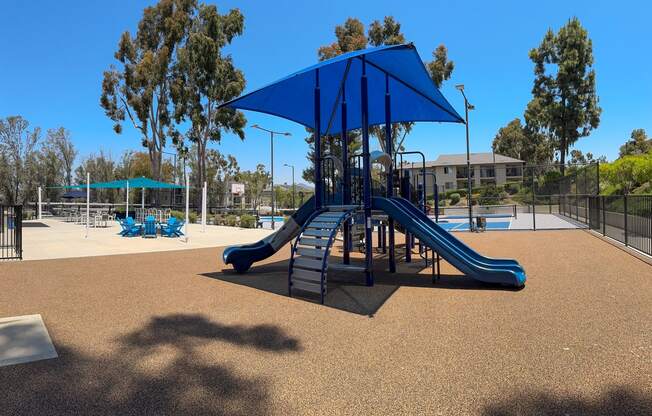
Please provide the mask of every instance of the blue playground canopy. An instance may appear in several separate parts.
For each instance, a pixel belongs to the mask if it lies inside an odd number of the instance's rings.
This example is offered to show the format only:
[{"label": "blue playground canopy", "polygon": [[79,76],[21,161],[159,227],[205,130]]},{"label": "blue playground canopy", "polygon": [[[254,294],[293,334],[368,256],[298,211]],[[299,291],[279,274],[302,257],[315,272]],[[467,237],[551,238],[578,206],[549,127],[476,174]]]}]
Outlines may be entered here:
[{"label": "blue playground canopy", "polygon": [[[124,189],[128,187],[131,188],[156,189],[181,189],[185,186],[156,181],[149,178],[139,177],[135,178],[120,180],[116,180],[107,182],[91,183],[89,188],[94,189]],[[79,184],[81,185],[64,186],[61,188],[70,189],[86,188],[86,184]]]},{"label": "blue playground canopy", "polygon": [[315,130],[315,87],[319,85],[320,134],[333,135],[340,133],[342,126],[342,102],[346,100],[347,110],[346,124],[348,129],[362,128],[361,87],[362,68],[365,61],[368,84],[368,99],[369,105],[368,125],[377,125],[386,123],[385,93],[391,90],[391,122],[405,122],[420,121],[465,123],[462,118],[434,85],[414,45],[404,44],[372,48],[350,52],[322,62],[299,71],[269,85],[244,95],[220,106],[266,113],[288,119]]}]

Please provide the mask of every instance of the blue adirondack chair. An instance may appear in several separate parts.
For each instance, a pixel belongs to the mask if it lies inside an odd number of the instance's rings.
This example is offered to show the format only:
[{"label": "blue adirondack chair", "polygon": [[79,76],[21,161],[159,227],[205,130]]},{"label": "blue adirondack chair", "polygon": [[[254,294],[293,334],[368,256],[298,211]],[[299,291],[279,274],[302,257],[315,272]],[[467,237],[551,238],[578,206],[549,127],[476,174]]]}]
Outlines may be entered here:
[{"label": "blue adirondack chair", "polygon": [[157,236],[157,228],[156,221],[155,217],[150,215],[145,218],[144,226],[143,231],[143,237],[146,238],[156,238]]},{"label": "blue adirondack chair", "polygon": [[167,224],[165,226],[161,225],[161,235],[169,237],[179,237],[184,235],[181,229],[184,223],[183,221],[179,221],[174,217],[170,217]]},{"label": "blue adirondack chair", "polygon": [[130,225],[128,224],[127,219],[122,220],[118,219],[116,221],[118,222],[122,229],[121,228],[120,234],[121,236],[125,236],[129,230],[130,229]]},{"label": "blue adirondack chair", "polygon": [[124,221],[126,230],[125,231],[123,235],[124,236],[129,237],[138,236],[142,234],[142,225],[140,224],[136,224],[133,218],[129,217]]}]

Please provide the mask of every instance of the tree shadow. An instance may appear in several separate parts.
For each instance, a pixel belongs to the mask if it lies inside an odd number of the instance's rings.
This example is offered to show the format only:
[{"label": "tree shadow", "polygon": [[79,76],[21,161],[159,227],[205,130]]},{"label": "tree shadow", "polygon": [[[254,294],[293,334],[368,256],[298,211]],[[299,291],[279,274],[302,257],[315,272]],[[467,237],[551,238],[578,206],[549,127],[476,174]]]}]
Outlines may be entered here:
[{"label": "tree shadow", "polygon": [[[416,253],[412,263],[398,262],[396,273],[390,273],[387,269],[387,254],[376,254],[374,260],[374,287],[365,286],[363,274],[330,270],[328,274],[327,294],[324,301],[325,306],[361,315],[374,316],[389,298],[401,287],[415,287],[457,290],[494,290],[513,291],[513,288],[480,282],[462,275],[441,274],[439,279],[433,283],[433,274],[423,272],[431,270]],[[288,275],[289,259],[256,265],[242,275],[227,267],[221,271],[201,273],[202,276],[234,284],[245,286],[283,296],[288,296]],[[297,292],[293,296],[312,302],[320,302],[318,294]],[[329,259],[330,263],[342,263],[341,253],[335,250]],[[351,260],[351,264],[363,265],[358,252]]]},{"label": "tree shadow", "polygon": [[0,397],[0,413],[22,415],[84,414],[103,415],[187,414],[246,415],[270,413],[268,382],[264,377],[248,377],[232,366],[208,361],[205,346],[219,353],[221,343],[253,349],[248,354],[279,354],[299,351],[301,347],[298,340],[287,335],[279,328],[271,326],[259,326],[225,325],[211,321],[200,315],[171,315],[154,318],[142,328],[119,337],[116,341],[117,348],[101,356],[91,356],[81,350],[57,343],[58,359],[49,360],[0,368],[0,383],[3,387],[3,393]]},{"label": "tree shadow", "polygon": [[596,398],[589,398],[578,396],[560,396],[545,392],[521,392],[511,397],[485,407],[481,414],[485,416],[509,416],[532,415],[589,415],[596,416],[600,415],[609,416],[652,415],[652,396],[625,386],[613,386]]}]

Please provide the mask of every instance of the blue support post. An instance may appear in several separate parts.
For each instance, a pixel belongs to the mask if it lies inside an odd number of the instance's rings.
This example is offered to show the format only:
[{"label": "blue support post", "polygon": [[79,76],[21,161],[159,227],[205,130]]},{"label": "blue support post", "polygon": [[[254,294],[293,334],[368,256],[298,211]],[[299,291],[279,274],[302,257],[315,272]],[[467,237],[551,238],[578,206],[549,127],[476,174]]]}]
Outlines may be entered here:
[{"label": "blue support post", "polygon": [[[392,160],[395,160],[393,149],[393,141],[391,123],[391,98],[389,90],[389,75],[385,73],[385,87],[386,91],[385,96],[385,124],[386,146],[386,150]],[[389,217],[388,221],[389,259],[388,257],[389,266],[389,271],[392,273],[396,272],[395,247],[394,220]],[[387,169],[386,190],[388,199],[393,197],[393,167],[391,164]]]},{"label": "blue support post", "polygon": [[314,169],[315,191],[315,208],[319,210],[322,206],[322,195],[323,189],[321,170],[321,125],[320,102],[319,69],[315,69],[315,76],[314,101],[315,132],[314,130]]},{"label": "blue support post", "polygon": [[372,273],[373,259],[372,230],[371,209],[371,173],[369,145],[369,120],[368,97],[368,81],[366,73],[366,62],[364,54],[361,59],[362,63],[361,90],[361,117],[363,149],[363,189],[365,232],[365,274],[367,286],[373,286],[373,271]]},{"label": "blue support post", "polygon": [[[349,144],[347,126],[347,108],[345,79],[342,84],[341,122],[342,161],[343,167],[342,178],[343,176],[342,191],[342,201],[343,205],[347,205],[351,204],[351,197],[350,186],[351,180],[349,167],[350,163],[348,151]],[[351,229],[351,222],[347,219],[343,225],[343,237],[344,241],[343,264],[350,264],[350,259],[351,237],[350,233]]]}]

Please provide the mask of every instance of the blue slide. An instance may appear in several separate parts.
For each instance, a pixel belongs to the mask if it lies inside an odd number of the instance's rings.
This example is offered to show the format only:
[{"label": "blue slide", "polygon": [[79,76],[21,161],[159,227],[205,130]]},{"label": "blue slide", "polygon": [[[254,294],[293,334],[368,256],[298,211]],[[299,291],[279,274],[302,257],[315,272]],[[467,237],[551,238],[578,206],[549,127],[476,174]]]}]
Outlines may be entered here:
[{"label": "blue slide", "polygon": [[420,241],[438,253],[448,262],[463,273],[472,278],[483,282],[507,285],[520,288],[524,286],[526,279],[526,275],[524,270],[517,261],[509,259],[496,259],[483,256],[475,251],[431,220],[428,216],[407,200],[402,198],[391,198],[373,197],[372,202],[373,209],[382,210],[395,220],[401,224],[411,233],[418,237]]},{"label": "blue slide", "polygon": [[314,196],[307,200],[281,227],[278,231],[253,244],[233,246],[227,247],[223,253],[223,260],[225,264],[231,264],[237,272],[242,273],[246,272],[251,266],[255,262],[262,260],[272,255],[298,235],[302,227],[305,222],[315,210]]}]

